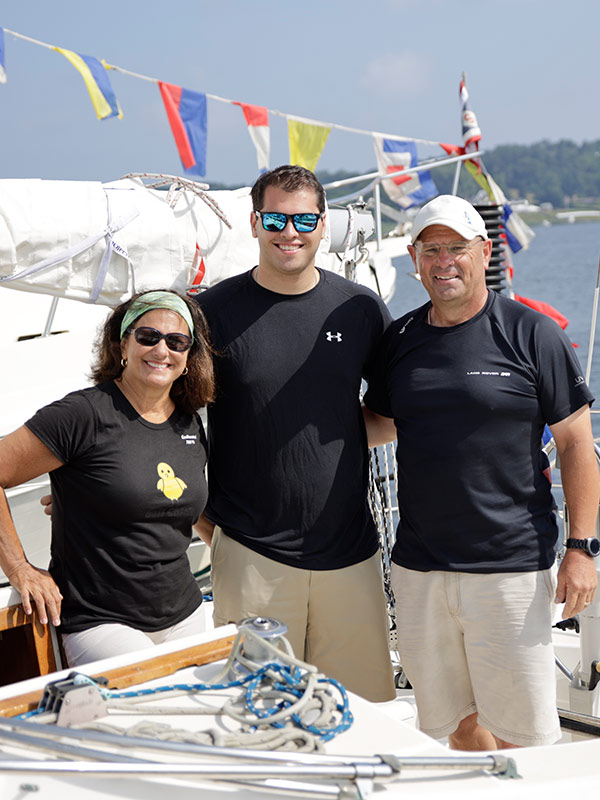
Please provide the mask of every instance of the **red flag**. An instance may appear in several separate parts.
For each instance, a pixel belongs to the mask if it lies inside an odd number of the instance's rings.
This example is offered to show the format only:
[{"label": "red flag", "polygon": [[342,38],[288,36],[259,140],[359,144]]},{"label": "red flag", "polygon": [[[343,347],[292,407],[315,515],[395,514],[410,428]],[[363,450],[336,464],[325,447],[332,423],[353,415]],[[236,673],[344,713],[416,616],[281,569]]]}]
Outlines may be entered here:
[{"label": "red flag", "polygon": [[440,145],[448,155],[464,155],[466,151],[465,152],[465,148],[457,145],[444,143],[440,143]]},{"label": "red flag", "polygon": [[187,293],[193,295],[198,293],[206,272],[206,266],[198,243],[196,243],[196,250],[193,262],[191,268],[191,272],[195,274],[192,282],[188,289]]},{"label": "red flag", "polygon": [[241,107],[248,127],[249,134],[256,148],[258,167],[260,172],[264,172],[269,168],[270,145],[270,134],[268,113],[268,109],[264,107],[237,102],[233,103]]},{"label": "red flag", "polygon": [[168,119],[185,172],[198,175],[206,175],[207,121],[206,95],[160,81],[158,83]]},{"label": "red flag", "polygon": [[552,318],[563,330],[567,327],[569,320],[551,305],[543,301],[534,300],[515,294],[513,299],[531,308]]}]

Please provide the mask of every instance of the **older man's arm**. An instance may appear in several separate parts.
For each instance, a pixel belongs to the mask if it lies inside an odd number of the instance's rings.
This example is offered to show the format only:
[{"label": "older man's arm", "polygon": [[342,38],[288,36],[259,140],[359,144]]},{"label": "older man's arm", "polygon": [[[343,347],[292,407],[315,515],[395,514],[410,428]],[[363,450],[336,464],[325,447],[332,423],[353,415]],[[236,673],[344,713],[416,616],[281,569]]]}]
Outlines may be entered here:
[{"label": "older man's arm", "polygon": [[[559,456],[563,489],[569,512],[569,538],[587,538],[595,535],[598,506],[600,499],[600,477],[593,445],[590,409],[586,404],[568,417],[550,427],[556,443]],[[563,618],[571,617],[580,612],[593,600],[597,582],[596,564],[594,559],[581,550],[570,549],[565,552],[559,571],[556,601],[565,604]]]},{"label": "older man's arm", "polygon": [[372,411],[364,405],[361,406],[367,433],[368,445],[370,448],[392,442],[396,439],[396,431],[393,419],[383,416]]}]

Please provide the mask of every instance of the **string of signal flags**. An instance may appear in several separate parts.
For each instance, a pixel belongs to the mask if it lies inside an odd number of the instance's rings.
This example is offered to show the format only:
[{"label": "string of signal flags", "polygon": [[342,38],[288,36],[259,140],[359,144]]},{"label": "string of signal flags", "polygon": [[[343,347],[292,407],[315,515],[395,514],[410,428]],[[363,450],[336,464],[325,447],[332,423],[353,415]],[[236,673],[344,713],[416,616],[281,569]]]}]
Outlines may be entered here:
[{"label": "string of signal flags", "polygon": [[[290,162],[314,170],[324,149],[331,130],[338,130],[372,137],[379,168],[385,171],[397,171],[403,166],[414,166],[417,161],[417,144],[442,147],[447,152],[458,149],[453,145],[445,145],[440,142],[366,130],[308,118],[179,86],[109,63],[105,60],[53,45],[0,26],[0,84],[7,81],[5,35],[57,52],[67,59],[83,78],[98,120],[123,119],[123,113],[111,83],[111,73],[116,72],[137,79],[155,83],[159,89],[167,117],[184,171],[189,175],[204,176],[206,171],[208,115],[207,100],[240,106],[250,136],[255,148],[259,173],[269,169],[270,145],[269,115],[287,119]],[[411,179],[406,175],[404,182]],[[399,188],[402,184],[394,181]]]},{"label": "string of signal flags", "polygon": [[470,108],[465,76],[461,79],[459,89],[463,145],[457,145],[352,127],[308,118],[179,86],[109,63],[105,60],[53,45],[0,26],[0,84],[7,81],[5,34],[58,53],[67,59],[83,78],[98,120],[123,119],[123,114],[110,80],[110,73],[115,72],[156,84],[159,89],[184,172],[191,176],[204,176],[206,172],[208,113],[207,100],[236,105],[241,108],[248,131],[256,150],[258,170],[262,172],[269,168],[270,146],[269,116],[284,117],[287,121],[289,147],[289,163],[303,166],[314,171],[331,131],[338,130],[371,137],[380,174],[393,173],[393,177],[383,181],[383,187],[391,200],[404,209],[422,204],[438,193],[428,170],[402,175],[400,171],[418,165],[417,144],[440,147],[449,155],[473,153],[473,159],[465,162],[465,167],[491,200],[504,208],[508,242],[513,252],[527,246],[533,234],[510,208],[502,192],[477,156],[481,134],[476,117]]}]

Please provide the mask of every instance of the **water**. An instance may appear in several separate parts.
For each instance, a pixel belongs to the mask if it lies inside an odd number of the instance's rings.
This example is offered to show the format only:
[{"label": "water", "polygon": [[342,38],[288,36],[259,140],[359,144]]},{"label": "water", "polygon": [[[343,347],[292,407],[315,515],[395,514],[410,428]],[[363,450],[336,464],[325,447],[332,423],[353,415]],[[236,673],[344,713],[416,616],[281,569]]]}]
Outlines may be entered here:
[{"label": "water", "polygon": [[[549,227],[538,226],[534,229],[536,234],[528,250],[513,255],[514,269],[513,287],[516,294],[549,303],[570,320],[566,330],[572,342],[578,344],[577,353],[585,375],[588,356],[590,329],[600,253],[600,222],[553,225]],[[390,304],[390,310],[395,318],[426,301],[427,294],[419,282],[407,274],[413,271],[412,260],[407,256],[395,260],[398,273],[395,297]],[[600,406],[600,332],[597,326],[590,382],[590,386],[597,399],[596,407]],[[594,415],[594,431],[596,436],[600,436],[600,418]]]}]

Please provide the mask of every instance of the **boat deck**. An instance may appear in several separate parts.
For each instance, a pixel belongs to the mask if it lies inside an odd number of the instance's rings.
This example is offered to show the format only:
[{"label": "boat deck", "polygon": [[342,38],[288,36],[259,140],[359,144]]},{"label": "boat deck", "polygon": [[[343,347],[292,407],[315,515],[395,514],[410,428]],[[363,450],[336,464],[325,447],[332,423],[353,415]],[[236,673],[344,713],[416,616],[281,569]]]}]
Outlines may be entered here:
[{"label": "boat deck", "polygon": [[[22,799],[25,785],[39,797],[86,800],[90,798],[164,799],[165,793],[182,800],[196,795],[200,784],[204,798],[235,792],[237,798],[276,793],[323,797],[355,797],[373,790],[391,799],[410,797],[480,797],[483,790],[491,797],[514,798],[558,797],[578,787],[593,788],[600,780],[600,744],[597,739],[554,746],[505,751],[504,755],[514,760],[520,778],[497,777],[488,771],[493,758],[485,754],[457,754],[415,729],[415,708],[409,696],[378,705],[349,694],[349,705],[355,721],[350,728],[324,744],[325,755],[287,753],[252,757],[247,751],[221,751],[192,744],[176,744],[166,751],[156,741],[166,733],[166,725],[195,739],[194,732],[213,728],[224,734],[239,731],[239,723],[213,713],[240,689],[213,689],[202,693],[187,693],[161,700],[144,698],[144,705],[169,707],[167,712],[141,714],[130,708],[114,709],[91,724],[104,721],[123,729],[126,735],[115,742],[111,728],[105,739],[94,739],[78,724],[64,732],[52,722],[23,721],[7,732],[11,717],[0,717],[0,797]],[[237,629],[229,625],[197,637],[161,645],[148,652],[113,658],[91,664],[81,671],[92,676],[106,675],[113,686],[136,689],[185,683],[210,682],[218,676]],[[9,715],[34,706],[49,679],[47,675],[0,688],[0,714]],[[132,726],[142,721],[153,726],[149,749],[132,739]],[[390,754],[400,771],[374,779],[368,777],[388,763],[376,754]],[[364,774],[364,779],[335,778],[341,763],[349,774]],[[45,734],[42,749],[30,739],[40,731]],[[49,677],[54,681],[69,676],[67,669]],[[190,654],[190,650],[210,652],[208,659]],[[259,772],[251,786],[245,783],[253,770]],[[266,771],[271,777],[270,788],[262,783]],[[198,667],[193,661],[209,660]],[[157,666],[168,674],[156,674]],[[16,733],[27,738],[18,742]]]}]

